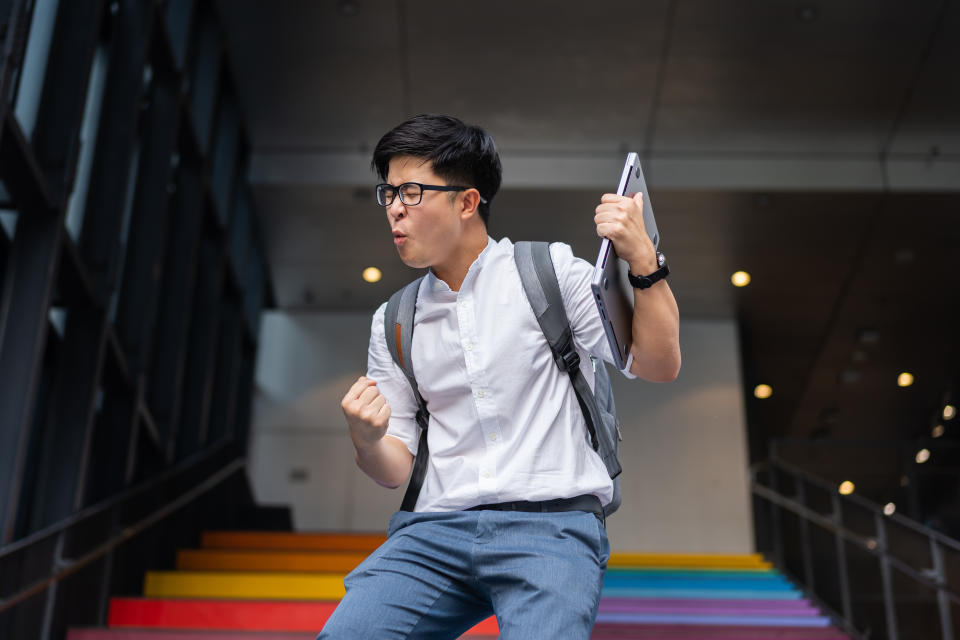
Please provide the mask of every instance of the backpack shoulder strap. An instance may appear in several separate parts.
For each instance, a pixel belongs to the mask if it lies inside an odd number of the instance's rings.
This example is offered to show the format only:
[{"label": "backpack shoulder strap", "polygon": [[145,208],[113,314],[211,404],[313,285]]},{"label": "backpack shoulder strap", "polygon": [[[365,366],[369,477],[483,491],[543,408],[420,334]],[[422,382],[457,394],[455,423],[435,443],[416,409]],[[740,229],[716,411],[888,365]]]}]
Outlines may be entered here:
[{"label": "backpack shoulder strap", "polygon": [[574,344],[572,331],[564,308],[558,280],[550,252],[548,243],[520,241],[515,244],[515,258],[522,285],[558,367],[569,374],[585,419],[593,447],[601,457],[611,478],[618,476],[622,470],[616,455],[616,445],[604,428],[596,428],[603,423],[596,399],[580,369],[580,359]]},{"label": "backpack shoulder strap", "polygon": [[411,353],[415,308],[422,277],[411,282],[393,294],[387,304],[384,317],[384,330],[388,349],[393,359],[404,373],[416,392],[417,388],[412,363]]},{"label": "backpack shoulder strap", "polygon": [[425,475],[428,457],[427,430],[429,422],[429,413],[425,401],[419,391],[412,363],[412,341],[417,297],[422,277],[413,281],[393,294],[387,304],[384,316],[385,337],[388,349],[394,361],[401,368],[409,383],[418,405],[416,421],[420,429],[417,450],[409,483],[402,502],[401,511],[414,511]]}]

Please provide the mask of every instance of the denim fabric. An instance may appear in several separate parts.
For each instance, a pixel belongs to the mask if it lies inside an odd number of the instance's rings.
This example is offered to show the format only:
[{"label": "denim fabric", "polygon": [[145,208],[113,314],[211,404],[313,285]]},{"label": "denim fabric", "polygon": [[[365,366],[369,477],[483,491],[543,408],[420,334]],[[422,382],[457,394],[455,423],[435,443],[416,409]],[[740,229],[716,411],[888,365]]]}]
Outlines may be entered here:
[{"label": "denim fabric", "polygon": [[317,638],[344,640],[402,638],[455,638],[486,617],[496,613],[502,640],[568,639],[589,638],[594,623],[609,552],[606,530],[594,514],[577,511],[546,513],[498,511],[459,511],[436,513],[397,512],[390,520],[388,540],[345,578],[346,595]]}]

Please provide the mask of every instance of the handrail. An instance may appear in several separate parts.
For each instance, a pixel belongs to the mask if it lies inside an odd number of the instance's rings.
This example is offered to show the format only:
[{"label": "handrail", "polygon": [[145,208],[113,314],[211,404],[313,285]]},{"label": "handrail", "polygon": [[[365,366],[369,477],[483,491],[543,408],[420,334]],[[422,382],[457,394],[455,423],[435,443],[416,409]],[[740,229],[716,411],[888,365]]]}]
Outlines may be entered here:
[{"label": "handrail", "polygon": [[[915,532],[936,540],[940,543],[960,553],[960,542],[913,520],[896,513],[888,516],[884,514],[884,517]],[[818,486],[831,493],[836,490],[836,486],[796,466],[778,459],[774,462],[778,467],[796,476],[802,477],[808,483]],[[870,511],[882,513],[882,507],[875,503],[859,495],[852,494],[844,497],[845,500]]]},{"label": "handrail", "polygon": [[131,526],[125,528],[117,535],[79,558],[62,562],[63,566],[56,574],[37,581],[10,597],[0,601],[0,613],[1,613],[42,592],[53,584],[75,573],[136,535],[170,515],[221,483],[246,465],[246,458],[237,458],[196,486],[188,490],[173,500]]},{"label": "handrail", "polygon": [[[880,506],[860,496],[842,496],[843,499],[872,513],[876,530],[876,538],[865,536],[843,526],[840,497],[835,486],[795,466],[773,457],[770,461],[751,465],[751,490],[753,494],[768,501],[775,506],[773,526],[775,548],[778,564],[783,565],[778,509],[788,510],[801,518],[802,550],[808,588],[813,583],[811,547],[806,533],[808,522],[834,533],[837,553],[837,571],[840,582],[840,593],[846,625],[853,627],[851,598],[844,542],[849,542],[877,558],[880,563],[884,610],[889,640],[899,640],[892,584],[891,568],[895,568],[921,585],[935,591],[940,617],[940,626],[943,640],[952,640],[954,636],[950,607],[951,602],[960,604],[960,594],[947,584],[943,548],[960,551],[960,543],[940,533],[902,516],[884,514]],[[886,528],[890,521],[928,538],[934,566],[931,570],[919,570],[891,554],[887,541]],[[798,480],[796,498],[785,495],[776,488],[775,476],[771,476],[773,487],[760,484],[759,475],[763,470],[773,472],[776,467]],[[831,498],[832,512],[826,516],[806,506],[802,481],[826,490]]]},{"label": "handrail", "polygon": [[209,449],[192,455],[177,465],[161,472],[147,481],[126,490],[114,496],[82,510],[72,515],[11,544],[0,547],[0,560],[38,542],[99,514],[115,506],[132,498],[155,488],[172,477],[180,475],[221,453],[228,445],[228,441],[222,441]]}]

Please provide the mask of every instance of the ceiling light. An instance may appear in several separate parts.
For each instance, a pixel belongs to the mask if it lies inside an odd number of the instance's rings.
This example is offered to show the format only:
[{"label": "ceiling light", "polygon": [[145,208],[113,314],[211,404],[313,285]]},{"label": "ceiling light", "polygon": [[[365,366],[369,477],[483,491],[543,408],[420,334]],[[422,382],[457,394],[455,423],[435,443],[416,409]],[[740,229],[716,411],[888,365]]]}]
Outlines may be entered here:
[{"label": "ceiling light", "polygon": [[846,480],[848,481],[844,481],[839,485],[838,490],[841,495],[850,495],[855,491],[855,486],[852,481]]},{"label": "ceiling light", "polygon": [[337,8],[340,14],[346,16],[352,16],[357,14],[360,8],[357,0],[340,0],[337,5]]},{"label": "ceiling light", "polygon": [[796,12],[796,16],[799,21],[805,23],[811,23],[817,21],[819,13],[817,5],[813,4],[805,4],[797,7]]},{"label": "ceiling light", "polygon": [[956,414],[956,408],[952,405],[949,404],[944,407],[942,414],[945,420],[950,420],[954,418]]},{"label": "ceiling light", "polygon": [[866,547],[871,551],[876,549],[878,545],[877,541],[873,538],[869,538],[866,542]]},{"label": "ceiling light", "polygon": [[931,453],[928,449],[924,448],[917,452],[915,459],[918,464],[922,464],[926,462],[930,459]]},{"label": "ceiling light", "polygon": [[896,510],[896,506],[894,502],[889,502],[884,506],[883,511],[884,515],[890,516],[894,514]]},{"label": "ceiling light", "polygon": [[743,287],[747,286],[751,282],[751,278],[750,274],[744,271],[736,271],[731,277],[731,281],[735,287]]},{"label": "ceiling light", "polygon": [[377,282],[381,279],[382,275],[381,271],[375,267],[367,267],[362,274],[363,279],[369,283],[373,283]]},{"label": "ceiling light", "polygon": [[914,381],[914,377],[911,373],[907,372],[903,372],[899,374],[897,381],[898,386],[903,387],[908,387],[912,385]]},{"label": "ceiling light", "polygon": [[772,388],[768,385],[764,384],[760,384],[755,387],[754,392],[754,396],[759,399],[766,399],[772,397]]},{"label": "ceiling light", "polygon": [[945,429],[943,425],[939,424],[932,429],[931,434],[933,438],[938,438],[944,435]]}]

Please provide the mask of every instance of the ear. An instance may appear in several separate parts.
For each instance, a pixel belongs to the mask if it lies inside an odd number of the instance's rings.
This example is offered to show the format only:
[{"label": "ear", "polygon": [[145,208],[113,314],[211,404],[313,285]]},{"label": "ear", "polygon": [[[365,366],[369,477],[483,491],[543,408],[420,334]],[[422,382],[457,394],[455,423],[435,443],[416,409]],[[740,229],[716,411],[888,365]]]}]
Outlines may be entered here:
[{"label": "ear", "polygon": [[459,193],[460,211],[460,215],[461,219],[465,220],[472,216],[479,214],[478,208],[480,204],[480,195],[477,189],[472,188]]}]

